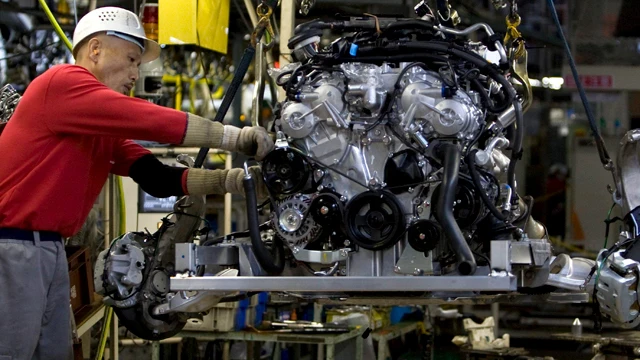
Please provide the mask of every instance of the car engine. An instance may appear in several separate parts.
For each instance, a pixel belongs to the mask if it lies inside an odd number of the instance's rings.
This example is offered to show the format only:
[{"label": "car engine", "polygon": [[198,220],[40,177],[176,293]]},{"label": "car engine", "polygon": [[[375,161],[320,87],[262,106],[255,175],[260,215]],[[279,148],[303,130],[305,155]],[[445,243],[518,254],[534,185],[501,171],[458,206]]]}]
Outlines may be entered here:
[{"label": "car engine", "polygon": [[[530,205],[518,195],[514,171],[522,145],[522,100],[506,73],[509,67],[506,52],[489,27],[481,23],[466,31],[454,31],[423,21],[404,19],[369,19],[365,18],[333,23],[315,22],[300,25],[289,44],[297,61],[271,73],[286,95],[272,128],[280,135],[276,149],[262,163],[265,180],[275,203],[271,226],[297,259],[312,268],[329,265],[331,269],[344,275],[406,274],[417,275],[457,273],[464,275],[475,274],[479,262],[488,268],[491,239],[541,240],[536,246],[550,254],[544,228],[527,216]],[[356,33],[337,38],[325,50],[320,50],[321,32],[329,28]],[[475,30],[484,30],[485,42],[474,42],[459,39]],[[402,256],[413,259],[415,267],[402,263]],[[381,26],[386,30],[378,34],[375,26]]]}]

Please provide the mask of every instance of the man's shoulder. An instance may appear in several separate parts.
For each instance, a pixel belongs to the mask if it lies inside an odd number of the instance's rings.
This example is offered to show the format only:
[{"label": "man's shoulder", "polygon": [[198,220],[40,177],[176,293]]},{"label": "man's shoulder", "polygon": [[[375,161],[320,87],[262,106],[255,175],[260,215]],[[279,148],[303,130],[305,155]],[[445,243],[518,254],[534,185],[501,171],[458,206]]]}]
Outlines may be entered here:
[{"label": "man's shoulder", "polygon": [[69,76],[91,76],[91,74],[83,67],[71,64],[63,64],[59,65],[56,65],[50,68],[38,77],[45,79],[48,78],[50,79],[54,77],[58,78],[64,76],[64,77]]}]

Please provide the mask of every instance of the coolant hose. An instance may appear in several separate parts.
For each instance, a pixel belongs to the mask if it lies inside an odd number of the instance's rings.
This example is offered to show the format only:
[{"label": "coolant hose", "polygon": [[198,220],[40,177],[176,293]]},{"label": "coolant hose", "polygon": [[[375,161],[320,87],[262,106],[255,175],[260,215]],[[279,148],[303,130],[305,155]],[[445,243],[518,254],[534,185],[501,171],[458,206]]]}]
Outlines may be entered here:
[{"label": "coolant hose", "polygon": [[263,242],[261,237],[257,201],[257,196],[255,182],[251,175],[247,173],[243,180],[243,185],[245,193],[249,232],[253,251],[262,268],[270,275],[279,275],[284,269],[284,250],[279,238],[275,235],[273,246],[273,256]]},{"label": "coolant hose", "polygon": [[443,163],[443,177],[439,193],[437,208],[437,218],[453,249],[456,253],[458,261],[458,272],[462,275],[471,275],[475,273],[477,266],[473,255],[454,217],[453,208],[458,180],[460,161],[461,163],[461,152],[460,148],[457,144],[447,143],[442,143],[439,148]]}]

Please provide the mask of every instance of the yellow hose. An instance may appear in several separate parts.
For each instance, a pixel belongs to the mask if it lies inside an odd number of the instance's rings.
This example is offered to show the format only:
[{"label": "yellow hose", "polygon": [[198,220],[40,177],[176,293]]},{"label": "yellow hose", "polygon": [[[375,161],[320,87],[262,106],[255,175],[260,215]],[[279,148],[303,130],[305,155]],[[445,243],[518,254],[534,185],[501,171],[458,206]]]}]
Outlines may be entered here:
[{"label": "yellow hose", "polygon": [[119,230],[120,234],[124,234],[126,231],[126,214],[125,199],[123,185],[121,176],[116,176],[116,182],[119,196],[120,218],[120,226]]},{"label": "yellow hose", "polygon": [[105,309],[105,314],[103,320],[102,333],[97,351],[95,359],[100,360],[103,358],[106,345],[107,336],[113,312],[113,308],[108,305]]},{"label": "yellow hose", "polygon": [[73,46],[60,26],[49,8],[45,0],[39,0],[39,2],[46,14],[48,18],[55,30],[58,35],[63,41],[69,50],[72,51]]}]

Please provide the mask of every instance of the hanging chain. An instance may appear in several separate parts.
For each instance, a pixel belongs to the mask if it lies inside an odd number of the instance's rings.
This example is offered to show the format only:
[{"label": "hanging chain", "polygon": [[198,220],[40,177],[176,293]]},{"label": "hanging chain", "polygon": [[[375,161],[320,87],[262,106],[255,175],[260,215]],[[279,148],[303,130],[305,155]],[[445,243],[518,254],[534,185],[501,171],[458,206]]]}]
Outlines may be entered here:
[{"label": "hanging chain", "polygon": [[256,11],[259,18],[258,23],[255,28],[251,36],[251,43],[254,48],[256,47],[259,40],[266,31],[270,38],[269,43],[265,44],[264,47],[265,50],[270,50],[274,46],[275,42],[275,33],[272,27],[271,23],[270,18],[273,12],[272,8],[264,1],[257,6]]},{"label": "hanging chain", "polygon": [[524,112],[531,106],[532,100],[532,90],[528,75],[528,55],[525,44],[525,40],[517,28],[521,22],[521,18],[517,11],[517,4],[516,0],[509,0],[509,13],[506,17],[506,25],[507,29],[504,39],[504,46],[508,51],[508,55],[512,76],[521,84],[516,86],[521,89],[523,110]]}]

